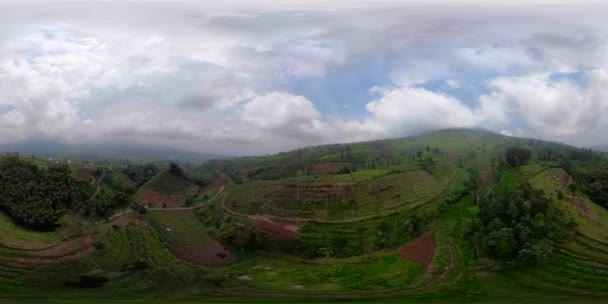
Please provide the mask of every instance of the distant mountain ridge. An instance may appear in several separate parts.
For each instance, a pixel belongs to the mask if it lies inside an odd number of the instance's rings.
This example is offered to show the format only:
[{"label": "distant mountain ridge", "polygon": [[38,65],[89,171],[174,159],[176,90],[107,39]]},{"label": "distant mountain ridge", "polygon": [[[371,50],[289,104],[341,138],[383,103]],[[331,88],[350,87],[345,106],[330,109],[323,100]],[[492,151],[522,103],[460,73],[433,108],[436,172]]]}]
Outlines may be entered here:
[{"label": "distant mountain ridge", "polygon": [[603,145],[599,145],[592,147],[592,150],[600,151],[604,152],[608,152],[608,144],[601,144]]},{"label": "distant mountain ridge", "polygon": [[29,143],[9,144],[0,144],[0,152],[5,153],[18,153],[26,155],[32,155],[38,157],[78,159],[87,160],[122,160],[145,161],[191,161],[195,162],[213,159],[220,159],[230,157],[225,155],[168,148],[148,145],[119,145],[115,144],[107,145],[70,145],[51,142],[33,142]]}]

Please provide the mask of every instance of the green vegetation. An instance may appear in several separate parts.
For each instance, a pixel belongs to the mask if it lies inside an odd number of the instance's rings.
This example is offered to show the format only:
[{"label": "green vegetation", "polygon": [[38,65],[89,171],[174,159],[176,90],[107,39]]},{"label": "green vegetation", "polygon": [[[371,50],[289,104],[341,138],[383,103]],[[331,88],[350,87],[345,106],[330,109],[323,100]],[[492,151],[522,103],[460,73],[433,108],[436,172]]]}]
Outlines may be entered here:
[{"label": "green vegetation", "polygon": [[157,165],[151,164],[129,164],[120,171],[125,175],[138,186],[140,186],[147,182],[151,178],[160,172],[160,170]]},{"label": "green vegetation", "polygon": [[265,291],[288,291],[295,294],[306,294],[340,292],[364,290],[380,290],[407,286],[412,283],[416,277],[422,274],[424,267],[420,264],[399,258],[391,251],[381,251],[368,255],[346,259],[326,259],[313,262],[283,257],[258,257],[252,258],[245,262],[239,263],[222,270],[225,275],[231,278],[225,285],[230,286],[241,287],[245,284],[246,288]]},{"label": "green vegetation", "polygon": [[[41,269],[26,278],[35,284],[56,288],[64,286],[70,286],[76,288],[104,288],[108,290],[115,289],[132,289],[139,290],[153,288],[173,288],[188,284],[204,284],[206,280],[204,271],[176,257],[164,244],[153,229],[141,227],[132,224],[125,226],[116,226],[100,236],[94,245],[96,251],[92,255],[76,260],[67,260],[50,268]],[[44,278],[53,276],[53,280],[48,281]]]},{"label": "green vegetation", "polygon": [[185,195],[188,194],[188,187],[191,183],[185,176],[180,169],[180,171],[167,170],[158,174],[151,179],[145,186],[150,188],[161,193],[168,194],[181,194]]},{"label": "green vegetation", "polygon": [[82,198],[83,194],[72,177],[69,167],[65,165],[52,165],[47,168],[40,168],[28,160],[12,156],[0,159],[0,209],[4,211],[17,221],[31,228],[46,230],[54,228],[58,219],[76,205],[78,200]]},{"label": "green vegetation", "polygon": [[169,211],[151,211],[147,213],[154,226],[170,243],[188,245],[203,245],[208,243],[210,239],[206,232],[206,228],[195,216],[192,210],[171,210]]},{"label": "green vegetation", "polygon": [[227,200],[228,205],[237,212],[249,214],[267,214],[284,217],[291,217],[324,220],[345,220],[388,213],[411,208],[424,204],[440,196],[451,194],[446,190],[450,184],[458,184],[464,182],[457,174],[458,169],[448,163],[444,163],[436,168],[437,173],[432,174],[422,170],[414,170],[390,173],[385,170],[363,170],[353,173],[351,178],[347,180],[343,174],[317,178],[313,176],[304,176],[296,182],[268,181],[256,181],[240,185],[232,188]]},{"label": "green vegetation", "polygon": [[13,221],[10,217],[1,212],[0,213],[0,243],[5,245],[10,244],[23,242],[42,241],[52,241],[58,239],[58,234],[55,232],[44,231],[30,230],[22,227],[18,224]]},{"label": "green vegetation", "polygon": [[[608,211],[604,205],[608,158],[590,151],[536,140],[511,138],[481,130],[445,130],[407,138],[311,147],[274,155],[217,160],[199,164],[149,164],[115,163],[93,166],[93,178],[88,182],[74,183],[67,167],[33,163],[18,157],[1,157],[0,184],[13,188],[0,194],[0,257],[0,297],[28,300],[27,292],[64,301],[129,301],[160,302],[187,301],[308,302],[319,299],[332,301],[437,302],[568,302],[603,301],[608,294]],[[164,194],[191,196],[193,208],[148,209],[138,205],[137,212],[121,213],[146,188]],[[25,219],[36,221],[39,210],[55,215],[47,229],[61,227],[48,232],[25,229]],[[46,199],[25,201],[32,185],[41,185]],[[75,189],[65,205],[61,194],[50,190],[57,185]],[[422,240],[430,240],[426,249],[419,247],[420,260],[407,255]],[[23,211],[26,205],[37,210]]]}]

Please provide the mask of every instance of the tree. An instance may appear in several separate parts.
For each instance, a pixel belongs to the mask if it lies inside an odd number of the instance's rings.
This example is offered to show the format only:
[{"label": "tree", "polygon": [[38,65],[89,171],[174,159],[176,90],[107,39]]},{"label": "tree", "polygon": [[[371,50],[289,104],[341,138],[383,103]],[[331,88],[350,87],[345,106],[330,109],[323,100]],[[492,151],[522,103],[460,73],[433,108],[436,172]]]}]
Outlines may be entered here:
[{"label": "tree", "polygon": [[474,240],[486,256],[510,263],[531,263],[541,260],[547,251],[541,243],[548,239],[550,232],[548,223],[557,220],[558,213],[550,212],[551,205],[548,199],[543,195],[542,191],[534,189],[524,181],[518,189],[499,184],[482,196],[478,204],[479,210],[478,216],[479,224],[475,229]]},{"label": "tree", "polygon": [[28,159],[19,158],[16,155],[0,159],[0,205],[0,209],[19,222],[31,228],[42,230],[49,230],[54,228],[58,219],[70,209],[75,207],[77,200],[82,196],[78,185],[72,177],[69,167],[62,164],[52,165],[47,168],[39,168]]},{"label": "tree", "polygon": [[435,167],[435,162],[433,158],[431,157],[426,157],[421,163],[422,166],[424,170],[428,171]]},{"label": "tree", "polygon": [[525,164],[529,160],[531,156],[531,152],[529,149],[518,147],[511,147],[506,150],[505,154],[506,162],[512,167],[516,167]]},{"label": "tree", "polygon": [[170,163],[169,171],[174,174],[178,175],[183,176],[183,170],[177,164],[172,162],[173,163]]}]

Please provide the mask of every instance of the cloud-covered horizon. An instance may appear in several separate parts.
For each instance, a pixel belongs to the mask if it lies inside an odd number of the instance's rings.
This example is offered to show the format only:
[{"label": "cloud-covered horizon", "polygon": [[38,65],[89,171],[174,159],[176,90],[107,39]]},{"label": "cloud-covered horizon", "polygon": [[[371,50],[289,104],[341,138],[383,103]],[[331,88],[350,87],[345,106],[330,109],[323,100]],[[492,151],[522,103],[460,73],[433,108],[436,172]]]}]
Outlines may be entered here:
[{"label": "cloud-covered horizon", "polygon": [[425,130],[452,127],[481,127],[508,135],[554,140],[576,145],[591,146],[608,142],[608,23],[603,15],[608,6],[598,1],[536,1],[503,3],[474,1],[426,2],[329,2],[227,1],[219,5],[204,1],[157,2],[104,0],[63,2],[32,0],[0,4],[0,144],[38,141],[66,143],[140,143],[226,154],[259,154],[312,145],[413,135]]}]

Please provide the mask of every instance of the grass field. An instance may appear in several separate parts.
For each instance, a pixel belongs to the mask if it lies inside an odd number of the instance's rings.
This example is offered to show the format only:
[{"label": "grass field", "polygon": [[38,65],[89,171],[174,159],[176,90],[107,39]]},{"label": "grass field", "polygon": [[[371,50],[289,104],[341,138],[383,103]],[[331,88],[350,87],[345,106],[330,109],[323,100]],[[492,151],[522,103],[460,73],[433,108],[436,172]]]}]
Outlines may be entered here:
[{"label": "grass field", "polygon": [[[177,244],[190,245],[205,245],[211,240],[203,224],[195,217],[193,210],[168,210],[166,211],[149,211],[148,216],[151,220],[159,226],[163,234],[168,238],[170,242]],[[168,227],[171,231],[167,231]]]},{"label": "grass field", "polygon": [[230,266],[222,270],[232,278],[227,288],[250,288],[263,291],[288,291],[294,293],[312,294],[317,293],[354,291],[359,290],[375,290],[407,286],[418,276],[423,272],[423,266],[397,257],[394,251],[383,251],[368,255],[345,259],[321,259],[316,262],[304,261],[278,257],[256,257]]},{"label": "grass field", "polygon": [[[600,240],[608,241],[608,211],[592,202],[583,194],[579,192],[572,192],[567,186],[573,181],[564,182],[563,176],[567,173],[559,168],[552,168],[543,170],[531,178],[530,181],[533,187],[544,190],[546,194],[558,208],[567,214],[577,225],[576,230],[586,236]],[[563,199],[557,198],[560,191],[563,195]]]},{"label": "grass field", "polygon": [[61,238],[57,232],[41,232],[29,230],[23,228],[19,225],[13,222],[7,215],[0,211],[0,244],[4,244],[7,245],[15,243],[34,242],[50,242],[57,241]]}]

